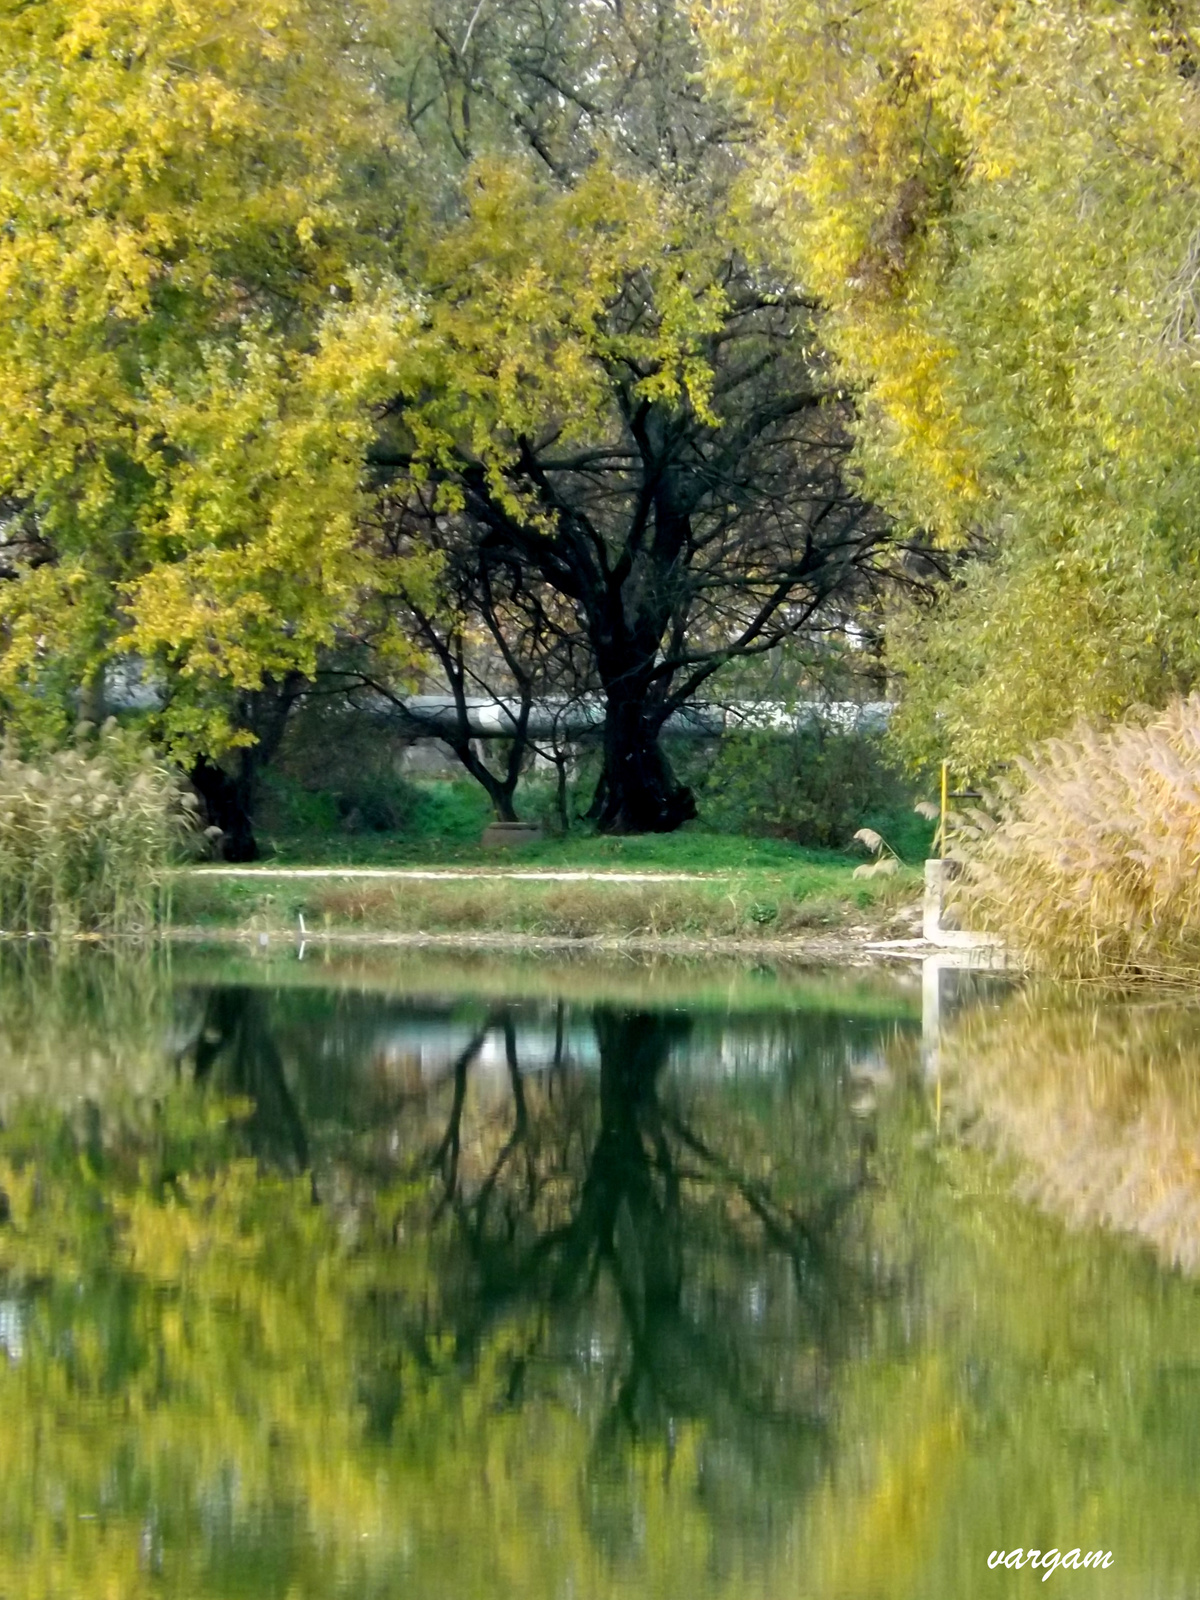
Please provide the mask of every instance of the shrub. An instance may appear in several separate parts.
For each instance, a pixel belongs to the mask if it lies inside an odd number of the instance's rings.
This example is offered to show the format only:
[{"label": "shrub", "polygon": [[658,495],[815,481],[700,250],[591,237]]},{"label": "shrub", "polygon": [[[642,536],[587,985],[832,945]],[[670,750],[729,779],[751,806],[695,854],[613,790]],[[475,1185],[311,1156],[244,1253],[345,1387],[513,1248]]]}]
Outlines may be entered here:
[{"label": "shrub", "polygon": [[166,915],[171,867],[196,835],[196,802],[174,770],[159,761],[139,739],[109,722],[96,737],[83,730],[75,745],[38,761],[22,759],[12,746],[0,747],[0,927],[9,932],[40,932],[66,936],[84,931],[124,932],[149,930]]},{"label": "shrub", "polygon": [[414,787],[399,776],[397,764],[404,743],[373,719],[319,698],[303,702],[291,717],[282,745],[270,767],[265,771],[254,822],[268,835],[349,834],[407,830],[417,796]]},{"label": "shrub", "polygon": [[878,736],[840,731],[817,723],[789,734],[763,731],[736,732],[722,739],[714,752],[680,759],[680,771],[695,785],[703,823],[720,831],[770,835],[815,848],[844,848],[865,823],[882,833],[905,859],[918,859],[928,848],[928,829],[912,812],[910,788],[890,762]]},{"label": "shrub", "polygon": [[981,812],[969,820],[960,852],[965,866],[959,894],[972,926],[998,933],[1034,966],[1065,977],[1116,979],[1193,977],[1200,973],[1200,696],[1174,702],[1152,721],[1131,721],[1103,730],[1081,725],[1070,737],[1049,741],[1019,765],[1019,778],[1001,793],[992,818]]}]

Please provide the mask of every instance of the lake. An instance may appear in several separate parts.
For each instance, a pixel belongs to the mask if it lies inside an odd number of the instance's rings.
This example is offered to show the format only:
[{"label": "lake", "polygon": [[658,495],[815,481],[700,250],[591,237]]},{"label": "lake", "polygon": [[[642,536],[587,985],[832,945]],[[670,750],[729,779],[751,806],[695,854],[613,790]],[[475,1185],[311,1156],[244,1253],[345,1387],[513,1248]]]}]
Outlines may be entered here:
[{"label": "lake", "polygon": [[142,957],[7,946],[0,966],[0,1600],[335,1600],[942,1600],[1033,1590],[1041,1572],[987,1569],[992,1551],[1112,1551],[1108,1569],[1050,1572],[1050,1592],[1165,1600],[1200,1594],[1200,1008],[1179,1001],[1123,1002],[1023,987],[997,976],[916,968],[823,971],[696,962],[469,957],[391,951],[177,949]]}]

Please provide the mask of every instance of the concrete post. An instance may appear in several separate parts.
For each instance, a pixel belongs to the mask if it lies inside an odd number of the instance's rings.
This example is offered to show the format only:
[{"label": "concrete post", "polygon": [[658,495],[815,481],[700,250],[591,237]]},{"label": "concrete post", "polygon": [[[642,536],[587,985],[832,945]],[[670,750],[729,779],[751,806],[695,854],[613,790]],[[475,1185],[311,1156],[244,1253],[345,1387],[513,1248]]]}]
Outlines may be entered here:
[{"label": "concrete post", "polygon": [[932,943],[940,942],[948,924],[945,907],[946,892],[953,877],[956,864],[944,859],[928,859],[925,863],[925,875],[922,931],[925,939]]}]

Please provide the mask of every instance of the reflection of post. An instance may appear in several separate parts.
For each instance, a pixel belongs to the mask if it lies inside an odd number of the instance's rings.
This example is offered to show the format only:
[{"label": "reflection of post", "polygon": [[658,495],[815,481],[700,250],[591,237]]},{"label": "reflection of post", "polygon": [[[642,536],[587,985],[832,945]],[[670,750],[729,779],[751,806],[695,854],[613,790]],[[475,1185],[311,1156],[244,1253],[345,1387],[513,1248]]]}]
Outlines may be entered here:
[{"label": "reflection of post", "polygon": [[925,1077],[931,1081],[938,1078],[940,1071],[941,978],[948,957],[944,953],[926,957],[922,964],[922,1064]]},{"label": "reflection of post", "polygon": [[983,946],[973,949],[947,949],[925,958],[922,964],[922,1064],[926,1080],[935,1081],[940,1071],[940,1040],[943,1015],[959,996],[959,986],[945,981],[947,974],[964,971],[1002,971],[1003,963],[994,949]]},{"label": "reflection of post", "polygon": [[942,949],[922,961],[922,1064],[925,1077],[931,1082],[937,1080],[940,1070],[940,1042],[943,1017],[967,996],[979,994],[977,986],[945,983],[947,973],[965,972],[1002,974],[1008,969],[1003,952],[990,945],[979,945],[974,947]]}]

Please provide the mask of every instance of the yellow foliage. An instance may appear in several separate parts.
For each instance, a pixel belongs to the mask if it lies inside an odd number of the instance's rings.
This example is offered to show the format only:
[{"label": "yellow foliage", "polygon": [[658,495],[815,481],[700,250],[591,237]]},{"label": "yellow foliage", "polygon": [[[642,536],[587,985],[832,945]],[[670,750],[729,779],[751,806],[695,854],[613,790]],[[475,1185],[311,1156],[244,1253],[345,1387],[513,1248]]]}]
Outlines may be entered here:
[{"label": "yellow foliage", "polygon": [[944,620],[908,631],[896,662],[916,691],[910,744],[923,758],[953,752],[960,765],[991,765],[1068,726],[1077,714],[1110,714],[1148,696],[1156,703],[1197,681],[1195,502],[1200,489],[1189,439],[1199,395],[1194,194],[1200,167],[1195,80],[1196,6],[1106,5],[1082,11],[1059,0],[888,0],[881,6],[847,8],[826,0],[696,0],[715,76],[754,107],[760,130],[760,182],[792,247],[795,272],[830,308],[825,332],[861,410],[859,454],[874,494],[948,544],[981,543],[997,557],[989,571],[974,566]]},{"label": "yellow foliage", "polygon": [[404,154],[383,111],[383,89],[393,65],[383,39],[402,35],[398,8],[381,0],[334,6],[326,0],[216,0],[202,6],[130,0],[9,4],[0,9],[0,364],[0,486],[37,532],[38,547],[18,581],[5,585],[0,694],[35,714],[58,675],[80,679],[104,654],[131,649],[181,670],[197,705],[214,684],[253,689],[265,675],[310,666],[364,581],[355,550],[361,467],[370,409],[406,324],[405,310],[391,297],[384,338],[368,345],[385,312],[375,293],[365,314],[349,267],[367,270],[382,203],[390,216],[395,195],[375,193],[361,176],[370,160],[401,169]]}]

